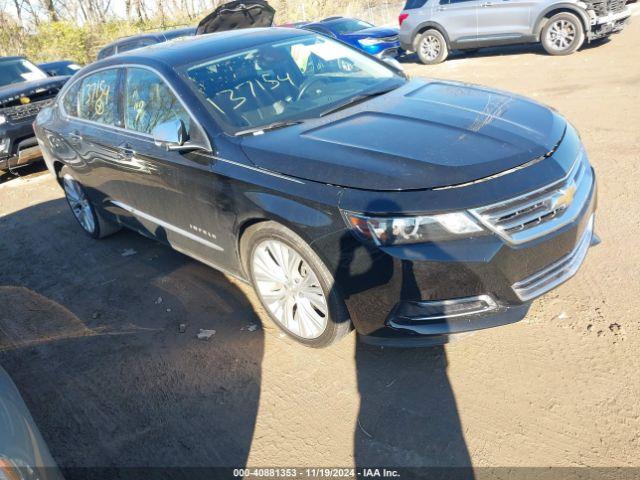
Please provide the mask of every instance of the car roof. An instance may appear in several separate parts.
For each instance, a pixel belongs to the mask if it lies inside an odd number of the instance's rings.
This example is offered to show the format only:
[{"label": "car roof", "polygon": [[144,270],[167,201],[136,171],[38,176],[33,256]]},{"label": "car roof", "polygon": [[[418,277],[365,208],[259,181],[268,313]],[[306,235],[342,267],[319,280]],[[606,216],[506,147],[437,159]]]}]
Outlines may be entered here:
[{"label": "car roof", "polygon": [[6,56],[4,57],[0,57],[0,62],[13,60],[24,59],[26,58],[22,56]]},{"label": "car roof", "polygon": [[162,65],[170,67],[174,67],[208,60],[225,54],[248,49],[261,44],[298,37],[312,35],[312,32],[298,29],[275,27],[267,28],[252,28],[233,30],[189,37],[145,47],[100,60],[91,65],[90,70],[100,68],[111,65],[115,66],[126,63],[135,63],[151,65]]},{"label": "car roof", "polygon": [[76,63],[76,62],[69,60],[56,60],[58,61],[43,62],[38,64],[38,66],[48,66],[67,65],[72,64]]},{"label": "car roof", "polygon": [[163,39],[169,38],[170,39],[183,34],[187,34],[191,32],[195,33],[196,29],[195,27],[184,27],[182,28],[163,31],[146,32],[120,38],[102,47],[101,50],[107,49],[131,41],[147,38],[165,40]]}]

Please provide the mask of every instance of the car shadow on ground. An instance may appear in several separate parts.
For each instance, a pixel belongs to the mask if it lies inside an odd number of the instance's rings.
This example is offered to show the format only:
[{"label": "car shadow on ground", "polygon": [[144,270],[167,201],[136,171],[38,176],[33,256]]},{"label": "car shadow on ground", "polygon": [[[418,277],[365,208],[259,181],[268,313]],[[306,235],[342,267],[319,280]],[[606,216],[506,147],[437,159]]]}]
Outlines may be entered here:
[{"label": "car shadow on ground", "polygon": [[[250,300],[227,277],[158,243],[126,230],[100,242],[84,235],[69,212],[64,198],[34,205],[0,219],[0,230],[5,234],[0,246],[0,361],[21,390],[53,454],[68,478],[149,478],[147,467],[153,467],[153,478],[199,478],[197,467],[245,467],[251,448],[260,398],[265,333]],[[360,413],[354,421],[354,454],[356,466],[406,466],[467,467],[471,464],[448,376],[444,348],[397,350],[357,344],[355,361],[360,397]],[[231,471],[201,471],[206,478],[231,478]],[[195,339],[200,328],[217,331],[208,341]],[[462,479],[472,475],[465,469]],[[329,457],[323,466],[333,465]]]},{"label": "car shadow on ground", "polygon": [[[544,56],[550,56],[543,48],[540,43],[526,44],[495,47],[490,47],[471,50],[455,50],[450,53],[447,59],[444,63],[453,62],[459,60],[490,57],[505,56],[510,56],[528,54],[532,54]],[[588,50],[602,46],[610,42],[611,38],[607,37],[606,38],[595,40],[590,43],[585,42],[578,52]],[[409,64],[422,64],[415,53],[407,53],[398,59],[400,63]]]}]

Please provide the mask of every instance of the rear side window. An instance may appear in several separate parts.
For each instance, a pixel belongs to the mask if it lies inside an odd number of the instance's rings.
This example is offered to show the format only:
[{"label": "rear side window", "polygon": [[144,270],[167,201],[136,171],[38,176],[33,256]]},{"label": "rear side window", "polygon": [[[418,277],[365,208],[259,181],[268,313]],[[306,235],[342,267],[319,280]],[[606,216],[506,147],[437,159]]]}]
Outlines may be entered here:
[{"label": "rear side window", "polygon": [[145,38],[141,39],[135,40],[118,45],[118,53],[126,52],[140,48],[158,43],[158,41],[154,39],[150,38]]},{"label": "rear side window", "polygon": [[139,68],[129,68],[127,72],[125,92],[125,128],[150,135],[156,126],[168,121],[176,119],[182,119],[189,133],[191,125],[190,116],[165,82],[156,74],[148,70]]},{"label": "rear side window", "polygon": [[427,0],[407,0],[404,10],[412,9],[415,9],[423,7],[426,4]]},{"label": "rear side window", "polygon": [[77,117],[78,115],[79,94],[80,88],[82,82],[77,82],[68,89],[63,98],[62,103],[65,113],[70,116]]},{"label": "rear side window", "polygon": [[110,125],[114,125],[119,126],[120,122],[119,106],[117,101],[118,79],[118,69],[110,69],[93,74],[88,76],[83,79],[80,91],[80,100],[78,106],[78,116],[83,119]]}]

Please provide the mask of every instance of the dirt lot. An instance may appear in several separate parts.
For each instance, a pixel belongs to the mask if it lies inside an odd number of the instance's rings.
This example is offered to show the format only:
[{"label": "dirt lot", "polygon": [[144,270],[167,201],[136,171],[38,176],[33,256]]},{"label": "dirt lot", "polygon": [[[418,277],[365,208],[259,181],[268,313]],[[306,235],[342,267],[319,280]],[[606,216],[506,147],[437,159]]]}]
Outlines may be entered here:
[{"label": "dirt lot", "polygon": [[[4,177],[0,186],[0,362],[18,383],[57,461],[64,466],[226,465],[279,466],[421,465],[528,466],[640,466],[640,183],[640,17],[619,37],[566,58],[549,58],[538,47],[481,51],[471,56],[458,56],[435,68],[406,63],[409,73],[478,83],[528,95],[561,111],[580,131],[598,175],[600,197],[597,230],[604,243],[592,250],[576,278],[535,303],[528,318],[517,324],[481,332],[443,348],[405,351],[364,347],[352,336],[329,350],[313,351],[288,342],[268,321],[261,325],[257,303],[248,288],[163,246],[126,231],[98,243],[83,235],[65,204],[60,190],[48,174],[33,170],[20,179]],[[194,338],[200,327],[217,330],[208,342]],[[181,322],[187,325],[186,333],[178,333]]]}]

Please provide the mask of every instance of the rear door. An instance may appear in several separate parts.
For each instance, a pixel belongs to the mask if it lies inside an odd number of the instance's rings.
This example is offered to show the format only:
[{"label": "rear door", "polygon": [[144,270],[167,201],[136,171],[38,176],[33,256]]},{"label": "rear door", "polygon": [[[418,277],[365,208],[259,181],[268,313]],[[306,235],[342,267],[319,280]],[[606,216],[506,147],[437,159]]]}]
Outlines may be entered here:
[{"label": "rear door", "polygon": [[507,43],[516,42],[527,36],[532,34],[532,7],[537,3],[533,0],[485,0],[480,2],[480,6],[478,10],[478,40],[484,43]]},{"label": "rear door", "polygon": [[463,45],[475,42],[477,37],[477,12],[480,2],[479,0],[441,0],[435,5],[433,19],[438,23],[443,26],[451,42],[457,44]]},{"label": "rear door", "polygon": [[126,171],[122,165],[119,149],[117,147],[119,130],[122,126],[122,114],[118,95],[122,72],[121,68],[110,68],[95,72],[81,79],[68,90],[63,99],[64,116],[59,133],[63,140],[69,153],[66,161],[71,165],[83,184],[89,187],[88,193],[94,202],[100,204],[112,198],[122,199],[127,195],[123,182],[123,176]]}]

